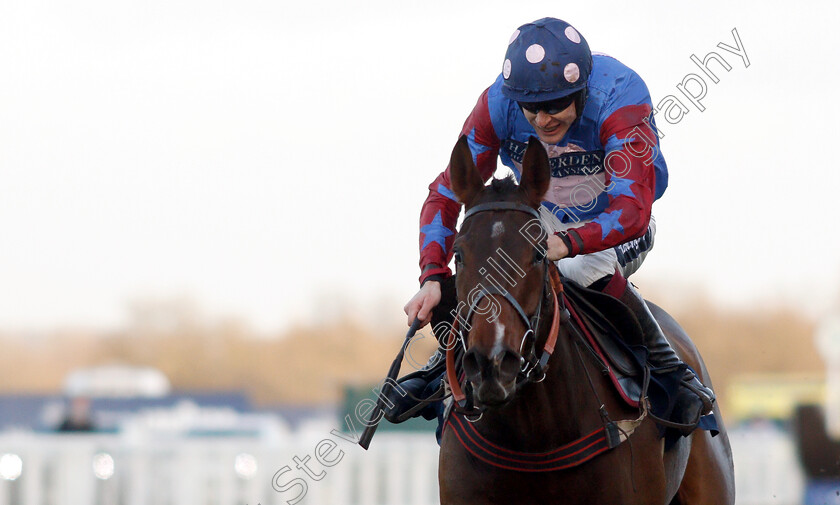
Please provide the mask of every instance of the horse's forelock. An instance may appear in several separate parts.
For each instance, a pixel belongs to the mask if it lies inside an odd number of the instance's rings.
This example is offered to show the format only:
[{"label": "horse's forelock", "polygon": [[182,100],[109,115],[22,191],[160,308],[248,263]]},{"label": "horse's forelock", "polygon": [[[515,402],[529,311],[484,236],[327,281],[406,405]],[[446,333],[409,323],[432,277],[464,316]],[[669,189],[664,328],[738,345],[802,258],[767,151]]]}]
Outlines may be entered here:
[{"label": "horse's forelock", "polygon": [[499,199],[515,194],[518,186],[513,175],[509,175],[503,178],[494,178],[489,186],[492,197],[492,200]]}]

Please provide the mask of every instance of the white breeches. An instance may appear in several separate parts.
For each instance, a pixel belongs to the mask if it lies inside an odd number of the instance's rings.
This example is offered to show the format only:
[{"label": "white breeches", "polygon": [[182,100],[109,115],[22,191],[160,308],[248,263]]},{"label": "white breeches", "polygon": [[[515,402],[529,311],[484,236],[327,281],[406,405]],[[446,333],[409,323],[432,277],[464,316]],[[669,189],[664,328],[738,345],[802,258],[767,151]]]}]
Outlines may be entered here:
[{"label": "white breeches", "polygon": [[[648,230],[644,236],[612,248],[597,252],[562,259],[556,262],[562,275],[584,286],[588,286],[602,277],[614,274],[617,269],[626,278],[637,271],[653,246],[656,229],[655,219],[652,215]],[[543,217],[543,225],[550,233],[554,233],[582,225],[586,222],[572,223],[562,223],[549,213],[541,213]]]}]

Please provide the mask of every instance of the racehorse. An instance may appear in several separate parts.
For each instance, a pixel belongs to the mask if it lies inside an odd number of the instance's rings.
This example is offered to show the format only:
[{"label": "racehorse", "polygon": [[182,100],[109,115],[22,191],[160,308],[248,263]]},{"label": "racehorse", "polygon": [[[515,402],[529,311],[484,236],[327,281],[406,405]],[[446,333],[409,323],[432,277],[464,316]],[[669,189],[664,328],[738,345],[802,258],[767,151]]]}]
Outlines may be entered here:
[{"label": "racehorse", "polygon": [[[453,248],[457,270],[456,283],[464,338],[463,370],[475,404],[482,409],[480,418],[461,416],[459,421],[469,430],[458,433],[449,422],[443,431],[439,461],[440,502],[445,505],[477,504],[732,505],[735,497],[733,462],[728,438],[717,404],[714,408],[719,434],[713,438],[708,431],[697,430],[667,447],[656,423],[623,401],[594,354],[568,335],[550,338],[557,326],[558,296],[549,274],[554,267],[540,248],[536,247],[519,232],[533,219],[550,182],[549,161],[541,144],[532,137],[523,159],[520,184],[509,179],[495,179],[486,187],[474,164],[465,136],[460,139],[453,151],[450,164],[452,189],[467,211]],[[712,384],[707,370],[695,346],[675,320],[659,307],[648,304],[680,357],[697,372],[706,385]],[[593,435],[607,418],[637,420],[630,430],[619,428],[622,442],[579,464],[560,464],[593,450]],[[520,274],[513,285],[492,289],[487,267],[501,248]],[[546,367],[539,367],[535,359],[549,342],[554,348]],[[542,380],[521,381],[521,371],[531,362]],[[464,437],[482,448],[468,449]]]}]

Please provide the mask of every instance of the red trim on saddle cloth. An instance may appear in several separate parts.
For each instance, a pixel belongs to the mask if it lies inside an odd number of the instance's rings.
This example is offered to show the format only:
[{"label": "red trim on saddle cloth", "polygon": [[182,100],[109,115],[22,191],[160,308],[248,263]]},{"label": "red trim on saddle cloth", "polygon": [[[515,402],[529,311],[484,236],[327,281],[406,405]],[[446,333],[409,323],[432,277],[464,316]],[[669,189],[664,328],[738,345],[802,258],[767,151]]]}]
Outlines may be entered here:
[{"label": "red trim on saddle cloth", "polygon": [[619,299],[626,289],[627,284],[627,280],[617,269],[607,284],[602,290],[603,293],[610,295]]},{"label": "red trim on saddle cloth", "polygon": [[524,472],[545,472],[561,470],[577,466],[586,462],[610,449],[606,428],[602,427],[570,443],[548,452],[536,453],[519,452],[503,448],[491,442],[482,436],[472,424],[464,419],[461,415],[453,412],[448,419],[445,426],[451,428],[454,434],[464,448],[476,458],[492,466],[509,470]]},{"label": "red trim on saddle cloth", "polygon": [[609,361],[605,356],[600,346],[584,324],[568,297],[563,297],[566,301],[566,306],[580,329],[586,338],[592,348],[607,367],[608,374],[611,381],[622,398],[627,404],[633,407],[639,407],[639,401],[636,401],[627,396],[620,384],[612,369],[609,365]]}]

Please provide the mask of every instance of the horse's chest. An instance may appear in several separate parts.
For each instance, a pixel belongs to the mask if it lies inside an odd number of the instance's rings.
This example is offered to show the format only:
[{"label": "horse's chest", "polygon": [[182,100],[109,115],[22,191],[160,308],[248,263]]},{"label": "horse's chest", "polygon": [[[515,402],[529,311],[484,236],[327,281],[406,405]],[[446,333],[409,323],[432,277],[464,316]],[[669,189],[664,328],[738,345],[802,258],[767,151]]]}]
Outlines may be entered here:
[{"label": "horse's chest", "polygon": [[607,453],[578,467],[554,472],[521,472],[499,469],[486,464],[462,449],[458,441],[454,440],[451,433],[445,433],[442,441],[439,471],[441,505],[483,505],[488,504],[544,505],[548,503],[555,505],[589,505],[594,504],[649,505],[657,502],[658,497],[651,496],[648,490],[633,490],[623,458],[619,457],[617,452]]}]

